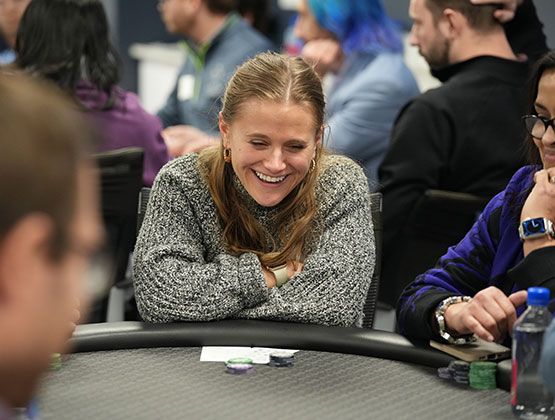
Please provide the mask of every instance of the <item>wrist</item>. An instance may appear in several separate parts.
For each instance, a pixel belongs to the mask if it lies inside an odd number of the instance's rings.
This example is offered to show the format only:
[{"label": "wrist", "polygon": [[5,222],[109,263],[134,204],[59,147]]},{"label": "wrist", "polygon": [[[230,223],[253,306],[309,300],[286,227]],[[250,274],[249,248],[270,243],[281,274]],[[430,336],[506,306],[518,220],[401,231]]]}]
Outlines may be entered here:
[{"label": "wrist", "polygon": [[463,334],[455,328],[449,320],[454,318],[453,315],[454,311],[458,312],[463,305],[468,303],[473,299],[468,296],[452,296],[445,299],[439,303],[435,311],[434,316],[438,333],[444,340],[451,344],[466,344],[475,340],[472,334]]},{"label": "wrist", "polygon": [[275,279],[275,286],[280,287],[284,285],[289,279],[288,268],[287,263],[278,266],[272,267],[266,267],[267,270],[271,272]]}]

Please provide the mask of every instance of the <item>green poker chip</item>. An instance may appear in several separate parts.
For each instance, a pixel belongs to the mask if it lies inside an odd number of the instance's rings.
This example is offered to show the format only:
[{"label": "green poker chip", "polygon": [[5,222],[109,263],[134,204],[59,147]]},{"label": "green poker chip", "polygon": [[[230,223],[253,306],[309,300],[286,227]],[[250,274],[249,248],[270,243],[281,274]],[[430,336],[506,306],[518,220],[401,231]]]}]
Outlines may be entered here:
[{"label": "green poker chip", "polygon": [[226,364],[226,365],[231,364],[253,364],[253,360],[249,358],[235,357],[237,358],[232,358],[227,361]]},{"label": "green poker chip", "polygon": [[474,362],[470,364],[469,379],[469,383],[471,388],[478,389],[495,389],[497,385],[496,382],[496,373],[497,367],[496,363],[490,362]]},{"label": "green poker chip", "polygon": [[50,362],[49,370],[57,370],[61,369],[62,365],[62,358],[60,353],[56,353],[52,355],[51,364]]}]

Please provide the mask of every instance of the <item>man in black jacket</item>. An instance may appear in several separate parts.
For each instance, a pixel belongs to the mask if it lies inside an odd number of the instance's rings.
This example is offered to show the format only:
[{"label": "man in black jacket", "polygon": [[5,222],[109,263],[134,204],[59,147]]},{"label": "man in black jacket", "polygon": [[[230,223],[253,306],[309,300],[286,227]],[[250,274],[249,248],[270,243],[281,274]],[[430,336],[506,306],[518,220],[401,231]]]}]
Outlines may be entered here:
[{"label": "man in black jacket", "polygon": [[[520,7],[515,18],[519,26],[536,27],[534,41],[519,39],[512,27],[505,28],[493,17],[496,5],[473,5],[467,0],[411,0],[410,13],[414,22],[410,39],[430,65],[433,74],[445,84],[416,97],[403,108],[396,120],[389,149],[379,169],[379,177],[384,195],[383,210],[383,264],[380,300],[394,306],[402,289],[419,274],[432,267],[438,258],[445,253],[447,246],[456,244],[470,228],[475,218],[474,212],[460,207],[453,209],[437,203],[432,189],[480,196],[485,202],[503,189],[514,172],[525,163],[522,151],[524,133],[520,118],[524,111],[524,88],[531,60],[546,50],[545,40],[533,4],[528,0]],[[516,49],[533,45],[533,50]]]}]

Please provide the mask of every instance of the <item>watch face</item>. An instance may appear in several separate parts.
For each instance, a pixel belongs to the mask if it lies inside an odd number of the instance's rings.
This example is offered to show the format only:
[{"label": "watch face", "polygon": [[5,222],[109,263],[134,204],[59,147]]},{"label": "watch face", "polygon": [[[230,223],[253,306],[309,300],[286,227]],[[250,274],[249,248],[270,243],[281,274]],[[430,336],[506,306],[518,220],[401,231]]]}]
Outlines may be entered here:
[{"label": "watch face", "polygon": [[546,233],[546,229],[545,224],[543,218],[537,218],[529,220],[522,222],[523,233],[525,237],[532,235],[542,234]]}]

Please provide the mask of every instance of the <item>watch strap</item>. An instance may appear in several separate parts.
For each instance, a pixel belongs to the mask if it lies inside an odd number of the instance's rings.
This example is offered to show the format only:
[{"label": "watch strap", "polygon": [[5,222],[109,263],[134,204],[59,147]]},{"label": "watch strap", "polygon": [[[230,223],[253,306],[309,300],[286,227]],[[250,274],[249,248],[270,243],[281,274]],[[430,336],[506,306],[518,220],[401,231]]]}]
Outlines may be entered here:
[{"label": "watch strap", "polygon": [[267,266],[268,270],[272,271],[276,279],[276,286],[279,287],[288,282],[289,278],[287,272],[287,264],[283,264],[283,265],[275,267],[268,267]]}]

